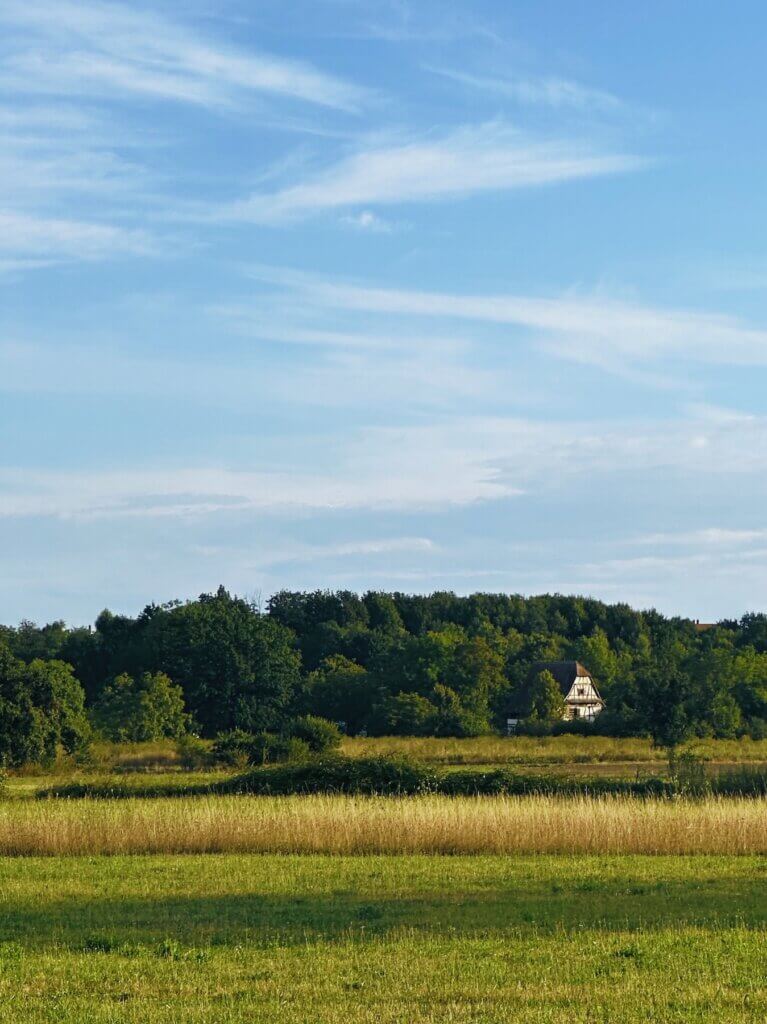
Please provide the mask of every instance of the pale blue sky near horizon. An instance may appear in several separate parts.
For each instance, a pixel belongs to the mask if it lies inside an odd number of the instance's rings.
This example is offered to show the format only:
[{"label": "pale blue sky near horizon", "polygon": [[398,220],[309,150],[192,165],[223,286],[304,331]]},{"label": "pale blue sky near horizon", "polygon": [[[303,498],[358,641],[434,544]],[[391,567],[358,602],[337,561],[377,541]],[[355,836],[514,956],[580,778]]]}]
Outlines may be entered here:
[{"label": "pale blue sky near horizon", "polygon": [[767,9],[755,2],[645,3],[388,0],[230,0],[112,4],[75,0],[0,3],[0,620],[91,622],[103,607],[135,614],[148,602],[191,597],[219,586],[264,598],[281,587],[572,593],[709,620],[767,609],[767,189],[767,80],[762,51]]}]

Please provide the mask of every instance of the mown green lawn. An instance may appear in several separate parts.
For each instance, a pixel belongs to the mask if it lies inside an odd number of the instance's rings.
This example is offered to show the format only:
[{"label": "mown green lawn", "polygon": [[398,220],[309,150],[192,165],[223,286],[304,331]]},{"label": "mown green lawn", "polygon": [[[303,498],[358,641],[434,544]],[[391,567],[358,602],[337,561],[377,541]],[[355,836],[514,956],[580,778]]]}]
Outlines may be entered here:
[{"label": "mown green lawn", "polygon": [[0,1022],[51,1022],[305,1022],[315,1024],[442,1022],[763,1022],[767,1014],[767,858],[529,857],[295,857],[209,856],[32,859],[0,859]]}]

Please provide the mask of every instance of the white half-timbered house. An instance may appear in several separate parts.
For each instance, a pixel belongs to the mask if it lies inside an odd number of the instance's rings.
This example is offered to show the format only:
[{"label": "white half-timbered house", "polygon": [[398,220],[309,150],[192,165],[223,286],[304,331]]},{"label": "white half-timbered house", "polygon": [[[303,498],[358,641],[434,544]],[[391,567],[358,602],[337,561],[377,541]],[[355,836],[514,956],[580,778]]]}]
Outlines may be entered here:
[{"label": "white half-timbered house", "polygon": [[[589,670],[578,661],[558,661],[556,662],[538,662],[532,666],[529,678],[530,683],[542,672],[547,671],[553,676],[559,686],[565,701],[563,720],[583,719],[591,722],[603,710],[604,704]],[[518,724],[527,714],[523,699],[515,698],[507,707],[507,732],[512,733],[516,730]]]}]

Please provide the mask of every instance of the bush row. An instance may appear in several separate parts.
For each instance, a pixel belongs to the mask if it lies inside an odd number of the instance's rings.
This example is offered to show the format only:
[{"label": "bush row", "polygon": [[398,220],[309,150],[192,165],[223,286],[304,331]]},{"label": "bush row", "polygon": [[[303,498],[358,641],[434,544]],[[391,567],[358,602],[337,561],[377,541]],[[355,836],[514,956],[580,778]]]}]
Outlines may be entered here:
[{"label": "bush row", "polygon": [[190,784],[181,779],[174,781],[104,779],[65,783],[40,791],[38,797],[83,798],[166,797],[184,795],[250,794],[255,795],[332,794],[405,796],[433,793],[451,796],[524,795],[601,796],[669,797],[677,795],[767,796],[767,769],[759,766],[744,766],[705,781],[703,785],[694,787],[679,779],[669,782],[656,777],[635,780],[598,777],[520,774],[507,769],[484,771],[463,770],[450,772],[417,762],[403,756],[354,758],[332,755],[299,762],[255,767],[223,780]]},{"label": "bush row", "polygon": [[402,756],[361,758],[327,756],[305,761],[252,768],[227,779],[208,783],[160,782],[112,779],[71,782],[47,788],[39,793],[39,797],[78,798],[85,797],[112,798],[231,794],[276,795],[309,794],[390,795],[405,796],[432,793],[456,796],[548,794],[553,795],[608,795],[663,796],[673,792],[673,787],[656,778],[635,781],[602,777],[590,778],[569,778],[552,775],[523,775],[504,769],[485,772],[467,770],[452,772],[437,769]]}]

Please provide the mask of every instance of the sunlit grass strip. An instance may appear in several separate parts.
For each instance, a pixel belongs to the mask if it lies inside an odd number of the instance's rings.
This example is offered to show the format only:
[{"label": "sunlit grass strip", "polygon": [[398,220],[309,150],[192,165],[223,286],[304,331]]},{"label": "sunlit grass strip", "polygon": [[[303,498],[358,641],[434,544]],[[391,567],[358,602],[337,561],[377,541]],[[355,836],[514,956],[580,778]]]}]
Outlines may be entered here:
[{"label": "sunlit grass strip", "polygon": [[767,801],[763,799],[711,799],[703,801],[644,801],[627,798],[486,797],[472,798],[423,797],[402,799],[316,796],[308,797],[202,797],[108,802],[87,800],[0,803],[0,855],[80,855],[158,853],[480,854],[581,853],[608,854],[767,854]]},{"label": "sunlit grass strip", "polygon": [[[357,757],[403,754],[425,762],[439,764],[523,764],[527,765],[584,764],[635,762],[666,763],[668,755],[666,750],[653,746],[649,739],[593,736],[561,735],[552,737],[515,736],[511,737],[484,736],[473,738],[401,737],[345,737],[342,748],[344,754]],[[693,741],[690,746],[699,757],[716,762],[767,761],[767,741],[745,738],[737,740],[702,739]]]}]

